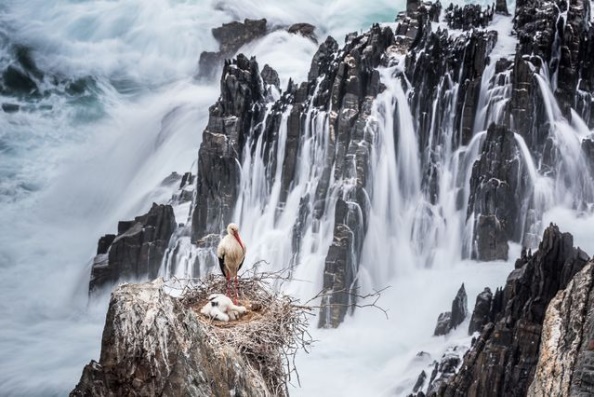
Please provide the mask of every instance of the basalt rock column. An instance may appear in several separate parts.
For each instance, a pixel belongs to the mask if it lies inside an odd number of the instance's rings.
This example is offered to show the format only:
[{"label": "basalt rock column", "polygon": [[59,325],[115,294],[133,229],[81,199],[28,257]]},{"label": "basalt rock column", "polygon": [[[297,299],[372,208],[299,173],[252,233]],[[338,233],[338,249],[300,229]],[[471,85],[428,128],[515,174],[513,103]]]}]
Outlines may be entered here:
[{"label": "basalt rock column", "polygon": [[237,199],[240,176],[239,164],[241,160],[242,149],[253,124],[260,116],[259,112],[263,94],[263,89],[257,63],[254,59],[250,60],[240,54],[235,61],[225,62],[221,82],[221,95],[216,103],[209,110],[209,121],[203,134],[203,138],[198,157],[197,192],[192,221],[192,240],[195,241],[208,234],[219,234],[231,220],[232,211]]},{"label": "basalt rock column", "polygon": [[463,395],[470,396],[495,397],[499,396],[522,397],[526,396],[537,366],[542,335],[548,304],[559,291],[565,289],[570,281],[589,261],[588,256],[579,249],[573,247],[573,240],[570,234],[560,232],[557,226],[552,225],[545,230],[539,249],[530,256],[526,256],[515,270],[509,275],[505,288],[501,294],[496,293],[492,303],[494,321],[486,325],[476,343],[466,355],[460,371],[437,391],[435,395],[451,397]]},{"label": "basalt rock column", "polygon": [[520,209],[527,190],[527,176],[520,159],[520,155],[513,132],[509,130],[504,126],[492,124],[488,130],[480,157],[473,166],[470,187],[471,192],[467,209],[468,217],[474,215],[473,257],[482,260],[508,259],[508,240],[519,240],[523,230],[519,230],[519,226],[524,224],[518,220],[521,216]]},{"label": "basalt rock column", "polygon": [[127,280],[136,279],[156,279],[163,257],[176,226],[173,208],[169,205],[161,205],[153,204],[149,212],[130,221],[121,221],[118,225],[118,235],[106,235],[99,239],[97,254],[94,258],[89,286],[90,293],[110,284],[114,283],[121,279]]},{"label": "basalt rock column", "polygon": [[[372,101],[380,90],[379,73],[373,69],[381,64],[385,50],[395,42],[392,30],[375,25],[367,34],[350,39],[337,64],[330,92],[331,104],[330,131],[334,155],[334,163],[327,173],[330,179],[330,171],[334,168],[333,180],[342,182],[335,208],[335,221],[332,244],[326,257],[323,281],[324,293],[318,327],[337,327],[355,303],[356,279],[363,240],[366,232],[368,211],[365,189],[368,180],[371,137],[367,130],[367,120],[371,112]],[[342,181],[354,181],[347,184]]]}]

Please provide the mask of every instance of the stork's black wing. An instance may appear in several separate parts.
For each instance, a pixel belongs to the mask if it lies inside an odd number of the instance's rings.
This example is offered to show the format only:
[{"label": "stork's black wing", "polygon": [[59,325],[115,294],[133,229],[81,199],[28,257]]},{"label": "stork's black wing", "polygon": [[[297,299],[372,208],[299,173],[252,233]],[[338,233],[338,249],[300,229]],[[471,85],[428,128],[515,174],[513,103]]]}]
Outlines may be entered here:
[{"label": "stork's black wing", "polygon": [[219,264],[222,274],[226,277],[227,277],[225,269],[225,264],[224,259],[225,255],[219,257]]},{"label": "stork's black wing", "polygon": [[238,267],[238,271],[242,268],[245,258],[244,258]]}]

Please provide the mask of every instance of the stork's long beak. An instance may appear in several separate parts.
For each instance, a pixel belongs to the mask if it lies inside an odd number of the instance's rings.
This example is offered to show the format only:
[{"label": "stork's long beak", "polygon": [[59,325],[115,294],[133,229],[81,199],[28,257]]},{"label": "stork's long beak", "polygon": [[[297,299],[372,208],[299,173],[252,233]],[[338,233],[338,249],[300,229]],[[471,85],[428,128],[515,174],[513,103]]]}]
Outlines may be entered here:
[{"label": "stork's long beak", "polygon": [[242,248],[242,249],[246,249],[245,248],[243,241],[242,241],[238,232],[236,232],[235,231],[234,236]]}]

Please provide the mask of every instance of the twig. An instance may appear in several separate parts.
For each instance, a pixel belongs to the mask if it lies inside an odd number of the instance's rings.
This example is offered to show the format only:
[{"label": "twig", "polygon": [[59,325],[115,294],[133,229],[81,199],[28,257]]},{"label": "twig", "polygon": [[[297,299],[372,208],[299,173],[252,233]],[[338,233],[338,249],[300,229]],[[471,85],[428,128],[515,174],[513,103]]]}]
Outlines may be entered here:
[{"label": "twig", "polygon": [[375,308],[383,312],[386,318],[388,319],[388,311],[377,304],[382,292],[391,287],[389,285],[378,290],[374,290],[374,292],[363,295],[356,292],[360,287],[350,288],[351,289],[345,288],[335,291],[331,291],[324,289],[320,291],[312,298],[307,301],[304,304],[296,306],[306,310],[321,309],[329,305],[308,305],[308,303],[322,297],[337,294],[344,293],[348,295],[352,298],[356,298],[355,302],[359,302],[361,300],[365,300],[369,298],[374,298],[373,302],[364,304],[360,303],[353,303],[347,304],[333,303],[332,306],[352,307],[356,307],[360,308],[371,307]]}]

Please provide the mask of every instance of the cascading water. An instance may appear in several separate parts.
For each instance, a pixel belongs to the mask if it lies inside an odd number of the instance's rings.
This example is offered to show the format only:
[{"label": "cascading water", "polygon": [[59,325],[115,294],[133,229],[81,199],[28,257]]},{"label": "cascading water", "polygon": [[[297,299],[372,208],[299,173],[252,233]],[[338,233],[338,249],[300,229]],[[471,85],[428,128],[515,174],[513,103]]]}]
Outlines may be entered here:
[{"label": "cascading water", "polygon": [[[338,38],[350,31],[365,28],[377,20],[393,21],[397,6],[388,1],[371,8],[368,2],[303,2],[290,5],[217,2],[211,6],[182,1],[141,2],[132,0],[124,2],[11,2],[0,6],[1,62],[11,62],[6,38],[34,49],[34,58],[45,73],[67,78],[91,78],[87,96],[74,98],[45,80],[49,94],[37,99],[2,97],[2,101],[22,106],[17,114],[0,113],[0,203],[0,289],[4,294],[0,309],[0,395],[63,395],[73,388],[84,364],[97,357],[108,297],[87,303],[88,263],[100,235],[114,231],[116,222],[143,213],[152,201],[166,202],[173,192],[160,182],[173,171],[181,173],[196,169],[196,152],[209,107],[216,99],[218,87],[192,81],[199,52],[216,47],[207,30],[233,19],[266,17],[279,26],[306,20]],[[365,291],[392,285],[378,303],[389,310],[390,320],[372,310],[356,310],[338,330],[311,330],[320,342],[312,356],[298,357],[303,388],[291,389],[298,395],[356,395],[393,393],[395,373],[405,385],[420,372],[409,360],[421,349],[439,356],[445,340],[429,337],[442,301],[449,301],[463,280],[471,297],[488,285],[493,288],[502,285],[511,266],[502,262],[480,264],[462,259],[470,256],[473,223],[467,217],[471,172],[492,121],[503,122],[504,108],[511,95],[509,71],[497,75],[494,61],[483,72],[478,105],[469,142],[461,145],[453,109],[460,88],[457,75],[443,75],[437,89],[443,95],[434,99],[429,140],[422,140],[408,99],[415,88],[406,81],[402,59],[379,71],[384,88],[374,102],[366,133],[373,137],[370,153],[370,179],[366,187],[370,207],[359,262],[357,281]],[[285,141],[291,107],[275,111],[270,105],[259,129],[264,129],[270,117],[281,118],[274,159],[266,156],[264,133],[255,133],[243,147],[239,195],[233,215],[248,246],[247,268],[261,260],[261,270],[285,271],[292,276],[283,291],[306,300],[321,290],[325,259],[333,238],[335,204],[340,200],[347,202],[349,217],[362,217],[365,210],[355,200],[355,159],[346,165],[347,177],[335,180],[333,167],[323,203],[317,202],[317,190],[332,149],[330,122],[333,115],[310,104],[304,112],[296,171],[286,192],[282,188]],[[538,78],[557,156],[555,173],[546,173],[542,160],[529,150],[521,135],[514,135],[532,186],[522,211],[529,232],[538,235],[559,205],[567,208],[553,220],[572,218],[578,208],[592,224],[593,187],[581,150],[581,140],[594,134],[576,115],[569,123],[558,109],[547,79]],[[195,278],[217,269],[212,246],[199,248],[189,238],[190,206],[177,206],[175,219],[186,226],[177,229],[160,273],[166,277]],[[305,76],[316,45],[278,31],[242,50],[270,55],[267,61],[281,73],[281,82]],[[515,40],[510,37],[511,19],[502,17],[497,22],[501,31],[491,58],[513,55]],[[423,184],[429,164],[437,164],[435,192]],[[577,234],[583,248],[592,253],[592,230]],[[447,341],[469,343],[461,331]],[[336,376],[345,376],[344,384],[336,385]],[[351,265],[357,265],[357,252],[352,252]],[[297,42],[301,52],[291,61]]]},{"label": "cascading water", "polygon": [[543,99],[548,119],[550,137],[556,150],[554,165],[556,203],[561,203],[581,210],[586,205],[593,203],[593,185],[581,145],[582,139],[592,137],[594,134],[584,135],[575,128],[571,126],[567,119],[563,117],[552,91],[551,87],[546,84],[543,75],[536,75]]},{"label": "cascading water", "polygon": [[[372,183],[369,189],[371,200],[370,220],[362,255],[362,264],[375,285],[394,276],[396,271],[402,274],[407,272],[407,265],[412,266],[411,260],[418,257],[419,251],[408,242],[414,241],[411,235],[415,228],[414,222],[423,221],[425,217],[417,218],[419,207],[423,212],[423,205],[420,188],[421,181],[420,172],[419,146],[403,89],[401,78],[394,76],[400,64],[381,71],[381,78],[387,88],[376,100],[372,115],[373,120],[370,127],[374,136],[371,163]],[[405,259],[401,266],[391,266],[387,263],[387,258],[398,258]]]},{"label": "cascading water", "polygon": [[[234,213],[233,219],[237,219],[244,227],[242,233],[251,244],[245,263],[253,263],[264,259],[267,263],[262,270],[291,272],[296,280],[309,280],[309,282],[298,282],[289,287],[292,292],[303,298],[314,295],[321,287],[321,278],[311,275],[322,275],[325,254],[324,250],[329,246],[332,238],[333,218],[327,215],[320,219],[313,217],[316,194],[316,189],[323,172],[325,157],[329,155],[328,127],[328,114],[313,107],[310,102],[310,109],[306,111],[303,132],[300,137],[298,156],[300,160],[289,193],[282,192],[283,173],[287,138],[287,125],[291,106],[281,111],[281,122],[276,143],[276,159],[265,159],[264,144],[265,134],[256,134],[256,142],[247,142],[243,158],[241,191]],[[324,206],[328,208],[334,205],[333,197],[337,195],[332,193]],[[264,128],[271,114],[267,113],[260,127]],[[256,149],[251,154],[249,148],[255,145]]]}]

